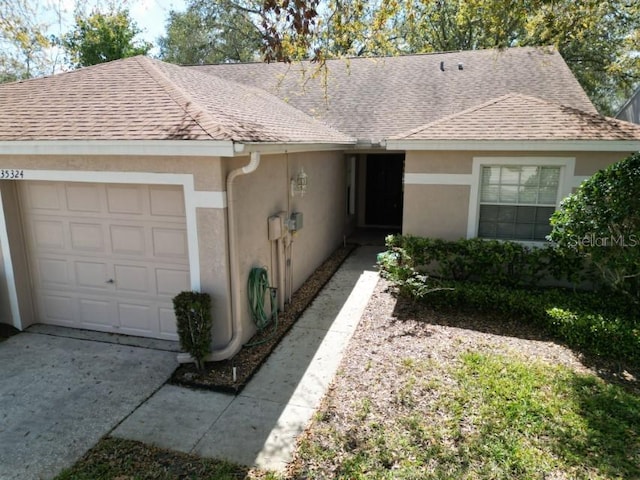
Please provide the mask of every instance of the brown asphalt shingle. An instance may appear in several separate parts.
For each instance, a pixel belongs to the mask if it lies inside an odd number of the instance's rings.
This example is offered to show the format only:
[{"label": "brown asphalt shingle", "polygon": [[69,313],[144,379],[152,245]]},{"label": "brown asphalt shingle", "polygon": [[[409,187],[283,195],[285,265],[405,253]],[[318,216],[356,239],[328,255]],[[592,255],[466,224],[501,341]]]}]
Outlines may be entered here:
[{"label": "brown asphalt shingle", "polygon": [[553,48],[526,48],[486,50],[379,58],[362,58],[328,61],[325,69],[306,62],[294,64],[229,64],[212,66],[182,67],[143,57],[130,58],[49,77],[0,85],[0,140],[56,140],[60,139],[145,140],[184,139],[290,143],[352,143],[356,140],[377,142],[389,138],[454,140],[459,139],[495,139],[638,140],[637,129],[626,124],[600,117],[562,58]]},{"label": "brown asphalt shingle", "polygon": [[209,139],[218,140],[308,143],[350,143],[352,139],[297,110],[279,99],[261,90],[144,57],[133,57],[48,77],[0,85],[0,140],[54,140],[58,139],[117,140]]},{"label": "brown asphalt shingle", "polygon": [[[250,85],[258,86],[278,96],[305,113],[323,120],[339,130],[359,139],[377,141],[418,127],[506,94],[515,92],[571,107],[595,114],[596,110],[558,52],[552,48],[523,47],[501,50],[483,50],[378,58],[360,58],[328,61],[326,70],[307,62],[288,65],[280,63],[230,64],[189,67],[195,70],[208,73]],[[443,61],[444,72],[439,68]]]},{"label": "brown asphalt shingle", "polygon": [[389,138],[393,140],[576,140],[640,140],[640,125],[625,122],[519,94],[508,94],[480,105],[438,120],[408,132]]}]

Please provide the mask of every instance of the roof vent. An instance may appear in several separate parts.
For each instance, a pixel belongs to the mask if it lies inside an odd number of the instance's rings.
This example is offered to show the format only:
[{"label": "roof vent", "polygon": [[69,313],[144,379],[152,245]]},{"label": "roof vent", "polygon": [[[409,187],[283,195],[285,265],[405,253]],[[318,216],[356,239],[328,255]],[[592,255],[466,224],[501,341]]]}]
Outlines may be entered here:
[{"label": "roof vent", "polygon": [[440,64],[440,69],[441,71],[445,71],[444,65],[444,61],[441,61]]},{"label": "roof vent", "polygon": [[461,63],[458,63],[458,70],[463,70],[463,63],[459,62]]}]

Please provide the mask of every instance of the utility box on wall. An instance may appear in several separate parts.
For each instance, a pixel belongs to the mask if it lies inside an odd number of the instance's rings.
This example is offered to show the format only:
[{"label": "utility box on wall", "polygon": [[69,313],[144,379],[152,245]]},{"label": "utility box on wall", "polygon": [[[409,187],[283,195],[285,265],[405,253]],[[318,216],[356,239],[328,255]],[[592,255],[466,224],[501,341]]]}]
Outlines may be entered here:
[{"label": "utility box on wall", "polygon": [[283,220],[281,216],[275,215],[268,218],[268,238],[271,242],[282,238],[284,231],[283,224]]},{"label": "utility box on wall", "polygon": [[302,229],[303,225],[303,214],[300,212],[292,212],[290,218],[289,217],[288,227],[290,231],[297,231]]}]

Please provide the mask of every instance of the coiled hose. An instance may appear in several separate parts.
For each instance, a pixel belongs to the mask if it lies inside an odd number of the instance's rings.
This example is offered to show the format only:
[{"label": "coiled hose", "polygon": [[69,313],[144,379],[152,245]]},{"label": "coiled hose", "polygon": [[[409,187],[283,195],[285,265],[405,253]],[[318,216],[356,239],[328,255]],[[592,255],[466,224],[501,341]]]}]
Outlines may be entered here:
[{"label": "coiled hose", "polygon": [[[261,267],[254,267],[250,272],[248,280],[248,291],[250,310],[258,332],[262,332],[273,320],[274,326],[274,334],[278,327],[278,311],[276,299],[277,289],[269,287],[268,275],[266,269]],[[270,299],[271,315],[268,315],[265,309],[265,295],[268,289]],[[248,346],[257,345],[271,339],[267,338],[263,340],[249,344]]]}]

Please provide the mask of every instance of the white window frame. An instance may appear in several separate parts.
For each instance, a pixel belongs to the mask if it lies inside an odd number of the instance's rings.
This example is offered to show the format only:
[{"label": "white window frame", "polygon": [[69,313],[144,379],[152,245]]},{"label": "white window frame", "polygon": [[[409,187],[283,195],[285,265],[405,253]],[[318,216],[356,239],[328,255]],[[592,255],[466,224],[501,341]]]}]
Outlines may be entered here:
[{"label": "white window frame", "polygon": [[[480,198],[482,175],[482,168],[486,166],[549,166],[560,167],[560,176],[556,203],[555,207],[558,208],[561,200],[572,192],[572,190],[581,177],[575,177],[575,157],[537,157],[530,156],[526,157],[473,157],[472,178],[469,205],[467,232],[467,238],[474,238],[478,236],[479,219],[480,211]],[[545,243],[544,241],[531,241],[513,240],[522,243],[528,243],[538,245]]]}]

